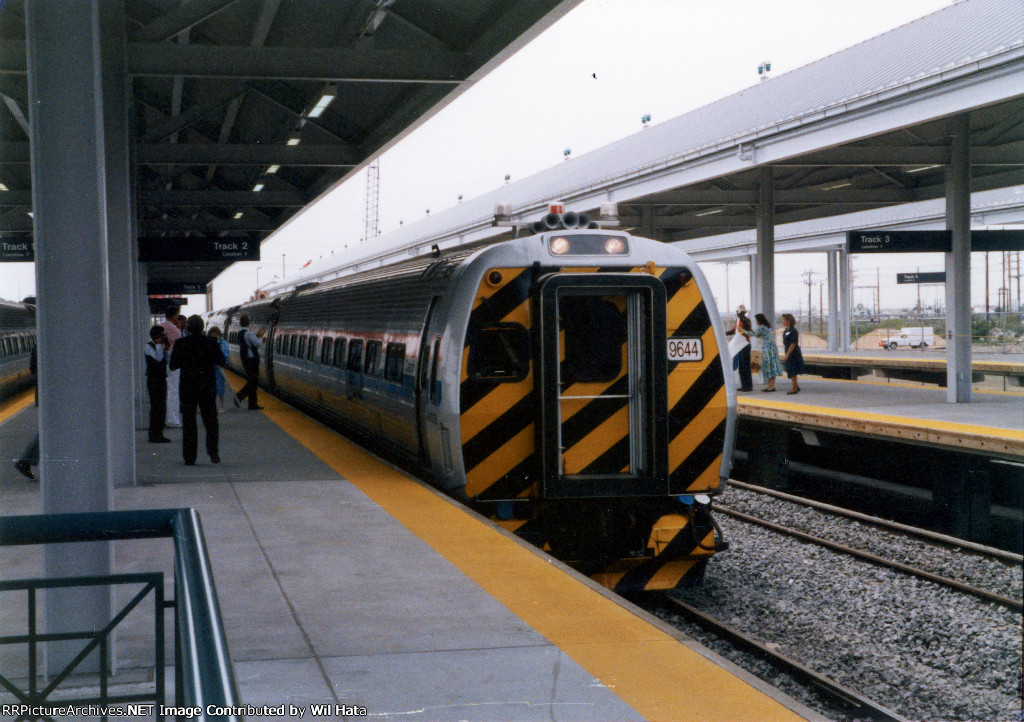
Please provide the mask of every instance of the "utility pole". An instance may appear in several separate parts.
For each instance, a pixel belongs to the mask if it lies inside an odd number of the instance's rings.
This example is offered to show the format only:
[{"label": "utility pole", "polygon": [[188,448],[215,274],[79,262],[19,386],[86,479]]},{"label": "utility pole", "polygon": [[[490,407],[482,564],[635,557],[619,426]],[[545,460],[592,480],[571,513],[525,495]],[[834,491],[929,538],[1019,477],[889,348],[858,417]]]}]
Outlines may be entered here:
[{"label": "utility pole", "polygon": [[823,282],[819,281],[819,336],[824,337],[824,317],[823,294]]},{"label": "utility pole", "polygon": [[812,293],[813,277],[815,271],[808,269],[803,272],[802,276],[807,280],[803,281],[808,285],[808,329],[810,330],[812,322]]},{"label": "utility pole", "polygon": [[880,268],[876,267],[876,317],[879,323],[881,322],[880,303]]},{"label": "utility pole", "polygon": [[364,238],[368,241],[376,238],[378,234],[379,212],[379,157],[374,159],[368,167],[365,216],[365,231]]},{"label": "utility pole", "polygon": [[985,252],[985,318],[988,323],[990,316],[990,300],[989,277],[989,252]]}]

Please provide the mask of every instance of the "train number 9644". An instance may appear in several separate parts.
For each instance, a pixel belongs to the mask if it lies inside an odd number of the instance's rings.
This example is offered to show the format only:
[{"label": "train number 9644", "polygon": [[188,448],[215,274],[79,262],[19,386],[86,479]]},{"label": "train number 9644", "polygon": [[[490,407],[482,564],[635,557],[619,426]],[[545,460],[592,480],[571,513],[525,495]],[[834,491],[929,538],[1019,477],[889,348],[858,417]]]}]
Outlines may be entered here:
[{"label": "train number 9644", "polygon": [[702,340],[698,338],[680,339],[673,338],[668,340],[668,361],[702,361],[704,357]]}]

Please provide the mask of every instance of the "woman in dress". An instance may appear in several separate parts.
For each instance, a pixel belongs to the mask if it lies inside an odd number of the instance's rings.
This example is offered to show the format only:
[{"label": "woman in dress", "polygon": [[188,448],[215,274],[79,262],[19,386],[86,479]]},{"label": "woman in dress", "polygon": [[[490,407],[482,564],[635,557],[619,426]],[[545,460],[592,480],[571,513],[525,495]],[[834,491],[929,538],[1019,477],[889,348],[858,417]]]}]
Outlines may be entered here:
[{"label": "woman in dress", "polygon": [[[220,366],[216,366],[216,392],[218,411],[223,413],[224,409],[224,398],[226,385],[226,381],[222,370]],[[226,363],[229,357],[228,343],[222,337],[221,331],[219,327],[213,326],[209,331],[209,336],[217,342]]]},{"label": "woman in dress", "polygon": [[782,374],[782,368],[775,340],[774,331],[765,315],[759,313],[755,315],[757,326],[753,335],[760,340],[762,356],[761,361],[761,370],[766,386],[762,392],[774,392],[776,377]]},{"label": "woman in dress", "polygon": [[804,369],[804,364],[801,350],[799,344],[799,333],[796,327],[796,322],[793,314],[783,314],[782,318],[785,328],[783,339],[784,355],[780,358],[784,362],[787,375],[792,381],[792,390],[786,391],[787,395],[795,394],[800,391],[797,378]]}]

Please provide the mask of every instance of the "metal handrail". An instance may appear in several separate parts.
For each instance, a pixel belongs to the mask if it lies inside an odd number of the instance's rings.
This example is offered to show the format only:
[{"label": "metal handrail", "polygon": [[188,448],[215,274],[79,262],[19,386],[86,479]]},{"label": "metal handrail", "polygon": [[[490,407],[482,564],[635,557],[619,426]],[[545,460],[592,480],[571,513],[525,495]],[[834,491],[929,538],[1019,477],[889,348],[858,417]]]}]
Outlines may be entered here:
[{"label": "metal handrail", "polygon": [[179,684],[183,704],[203,710],[197,719],[216,719],[242,720],[242,715],[206,715],[207,705],[230,709],[241,706],[223,627],[210,563],[199,517],[193,508],[150,510],[8,516],[0,517],[0,546],[97,541],[109,541],[172,537],[175,551],[175,623],[178,651],[181,660]]}]

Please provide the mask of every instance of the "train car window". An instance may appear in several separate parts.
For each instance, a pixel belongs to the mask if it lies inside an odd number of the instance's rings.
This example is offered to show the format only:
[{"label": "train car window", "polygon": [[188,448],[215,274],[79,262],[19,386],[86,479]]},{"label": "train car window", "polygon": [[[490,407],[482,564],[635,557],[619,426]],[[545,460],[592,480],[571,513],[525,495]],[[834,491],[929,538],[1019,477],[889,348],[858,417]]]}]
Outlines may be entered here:
[{"label": "train car window", "polygon": [[470,378],[482,380],[493,380],[505,382],[520,381],[524,379],[529,371],[530,353],[529,333],[522,325],[515,323],[502,323],[478,329],[471,341],[467,372]]},{"label": "train car window", "polygon": [[608,382],[618,377],[622,368],[622,348],[627,339],[627,318],[611,301],[593,296],[570,296],[559,299],[559,325],[565,332],[564,348],[565,356],[561,372],[563,387],[579,382]]},{"label": "train car window", "polygon": [[347,367],[349,371],[359,372],[361,368],[362,347],[363,343],[362,340],[352,340],[349,344],[347,363]]},{"label": "train car window", "polygon": [[342,368],[345,364],[345,360],[346,340],[340,336],[336,341],[334,351],[333,366],[337,368]]},{"label": "train car window", "polygon": [[419,375],[418,381],[420,389],[426,389],[428,384],[429,372],[430,349],[429,344],[424,343],[421,348],[421,352],[418,371]]},{"label": "train car window", "polygon": [[433,349],[433,364],[431,368],[430,385],[430,399],[435,405],[439,403],[441,394],[439,385],[437,382],[437,373],[438,375],[440,345],[441,341],[440,336],[435,338]]},{"label": "train car window", "polygon": [[307,336],[299,336],[297,354],[297,358],[301,359],[305,357],[305,352],[307,340]]},{"label": "train car window", "polygon": [[298,337],[293,334],[289,334],[289,348],[288,355],[295,358],[297,351]]},{"label": "train car window", "polygon": [[274,350],[275,354],[279,354],[281,350],[282,342],[282,338],[279,334],[275,339],[274,346]]},{"label": "train car window", "polygon": [[316,353],[316,348],[318,339],[313,336],[308,337],[307,360],[312,361],[314,360]]},{"label": "train car window", "polygon": [[367,345],[364,364],[364,373],[369,376],[374,376],[378,375],[378,362],[382,345],[380,341],[369,341]]},{"label": "train car window", "polygon": [[389,381],[401,384],[403,380],[404,372],[405,348],[405,344],[388,344],[386,353],[384,374],[384,378]]},{"label": "train car window", "polygon": [[330,337],[325,337],[322,342],[321,348],[320,361],[322,365],[329,365],[332,359],[333,339]]}]

